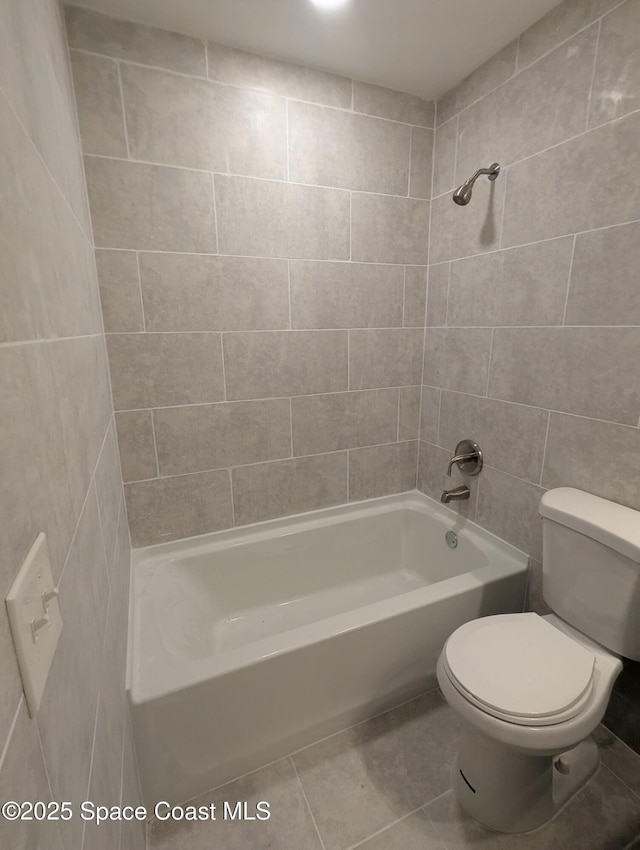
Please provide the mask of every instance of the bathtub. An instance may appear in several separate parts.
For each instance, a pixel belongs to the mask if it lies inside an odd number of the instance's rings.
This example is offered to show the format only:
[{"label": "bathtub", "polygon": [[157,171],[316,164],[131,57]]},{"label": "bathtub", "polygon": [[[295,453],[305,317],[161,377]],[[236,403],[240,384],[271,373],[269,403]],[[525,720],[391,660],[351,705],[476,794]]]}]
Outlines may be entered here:
[{"label": "bathtub", "polygon": [[[436,662],[444,641],[455,628],[474,617],[523,609],[528,556],[416,491],[138,550],[133,555],[130,633],[127,684],[144,799],[149,807],[162,800],[178,804],[346,727],[436,687]],[[444,534],[452,529],[458,537],[456,549],[447,545]]]}]

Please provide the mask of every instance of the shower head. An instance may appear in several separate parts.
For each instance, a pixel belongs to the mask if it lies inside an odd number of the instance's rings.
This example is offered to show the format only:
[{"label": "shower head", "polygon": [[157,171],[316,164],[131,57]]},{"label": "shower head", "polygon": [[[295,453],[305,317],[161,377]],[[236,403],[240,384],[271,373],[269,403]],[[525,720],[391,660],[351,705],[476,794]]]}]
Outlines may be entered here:
[{"label": "shower head", "polygon": [[480,175],[487,174],[489,180],[494,181],[500,172],[500,164],[494,163],[486,169],[480,169],[469,179],[456,189],[453,195],[453,201],[459,205],[467,205],[471,199],[473,186]]}]

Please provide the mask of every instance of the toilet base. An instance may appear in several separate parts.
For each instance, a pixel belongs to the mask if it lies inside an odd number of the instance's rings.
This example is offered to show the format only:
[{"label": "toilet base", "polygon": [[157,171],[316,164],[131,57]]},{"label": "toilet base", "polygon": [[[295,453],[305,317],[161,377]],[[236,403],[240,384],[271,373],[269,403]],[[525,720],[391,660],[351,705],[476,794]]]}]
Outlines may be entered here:
[{"label": "toilet base", "polygon": [[578,792],[597,770],[599,759],[597,746],[591,739],[587,739],[568,752],[554,756],[527,755],[488,738],[475,731],[466,730],[460,743],[453,779],[454,793],[461,806],[470,816],[483,825],[498,832],[515,833],[528,832],[546,823]]}]

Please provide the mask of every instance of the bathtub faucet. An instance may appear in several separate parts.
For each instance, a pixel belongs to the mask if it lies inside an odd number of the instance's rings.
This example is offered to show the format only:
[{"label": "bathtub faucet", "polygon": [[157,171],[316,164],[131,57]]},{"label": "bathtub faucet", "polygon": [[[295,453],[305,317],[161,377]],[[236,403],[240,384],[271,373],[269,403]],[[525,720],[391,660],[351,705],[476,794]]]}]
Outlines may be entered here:
[{"label": "bathtub faucet", "polygon": [[450,490],[444,490],[441,495],[441,502],[445,504],[455,500],[464,500],[470,498],[470,490],[466,485],[462,485]]}]

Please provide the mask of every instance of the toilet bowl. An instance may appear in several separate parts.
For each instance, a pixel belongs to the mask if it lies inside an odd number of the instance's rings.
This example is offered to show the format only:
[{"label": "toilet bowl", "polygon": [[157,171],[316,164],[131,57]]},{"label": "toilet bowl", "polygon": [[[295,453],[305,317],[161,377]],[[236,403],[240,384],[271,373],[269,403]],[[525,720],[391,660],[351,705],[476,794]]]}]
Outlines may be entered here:
[{"label": "toilet bowl", "polygon": [[596,745],[589,737],[604,715],[615,680],[622,669],[621,655],[639,657],[637,610],[640,599],[640,513],[567,487],[545,493],[539,510],[543,518],[544,560],[543,595],[557,613],[543,616],[533,613],[495,615],[468,622],[457,629],[447,640],[438,661],[437,674],[442,694],[464,723],[453,773],[453,788],[458,801],[473,818],[491,829],[511,833],[531,831],[549,820],[595,773],[599,759]]}]

